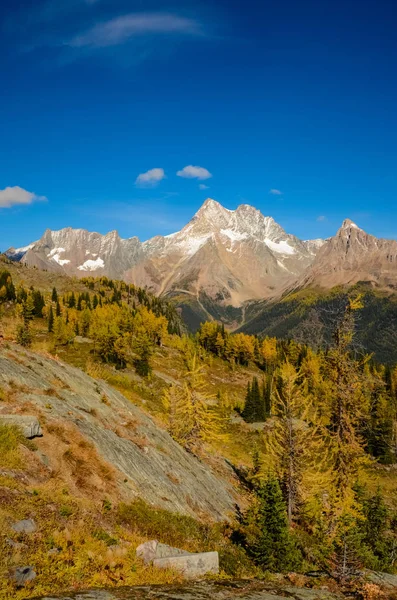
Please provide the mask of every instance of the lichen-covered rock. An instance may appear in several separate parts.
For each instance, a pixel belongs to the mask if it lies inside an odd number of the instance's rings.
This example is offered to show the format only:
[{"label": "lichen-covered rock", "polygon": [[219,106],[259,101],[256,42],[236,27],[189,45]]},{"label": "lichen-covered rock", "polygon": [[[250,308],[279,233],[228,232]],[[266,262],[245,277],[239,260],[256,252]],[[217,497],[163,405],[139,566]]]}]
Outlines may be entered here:
[{"label": "lichen-covered rock", "polygon": [[33,533],[37,531],[37,526],[34,520],[32,519],[25,519],[12,524],[12,528],[15,532],[20,533],[26,534],[28,535]]},{"label": "lichen-covered rock", "polygon": [[14,425],[20,429],[25,438],[30,439],[37,437],[41,437],[43,434],[38,418],[34,416],[10,414],[0,414],[0,422],[9,425]]}]

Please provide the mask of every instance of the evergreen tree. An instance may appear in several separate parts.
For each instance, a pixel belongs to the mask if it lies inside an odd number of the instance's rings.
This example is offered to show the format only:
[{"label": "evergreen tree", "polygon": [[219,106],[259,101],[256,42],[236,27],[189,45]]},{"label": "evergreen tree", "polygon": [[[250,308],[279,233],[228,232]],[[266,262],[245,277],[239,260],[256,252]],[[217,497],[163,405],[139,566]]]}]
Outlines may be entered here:
[{"label": "evergreen tree", "polygon": [[249,382],[247,385],[247,390],[244,408],[242,412],[242,416],[246,422],[252,423],[255,422],[261,422],[266,420],[265,408],[263,396],[261,395],[259,385],[258,379],[254,376],[251,386]]},{"label": "evergreen tree", "polygon": [[61,315],[61,307],[58,299],[56,302],[56,317],[60,317]]},{"label": "evergreen tree", "polygon": [[284,571],[296,569],[302,560],[300,554],[289,531],[286,507],[278,480],[271,477],[261,484],[257,491],[257,502],[253,514],[249,515],[248,520],[253,524],[254,532],[253,539],[248,542],[248,549],[254,558],[257,564],[265,570],[274,571]]},{"label": "evergreen tree", "polygon": [[29,321],[25,321],[23,324],[19,324],[17,327],[16,342],[21,345],[25,347],[30,347],[32,343],[32,337],[29,324]]},{"label": "evergreen tree", "polygon": [[40,291],[36,290],[32,290],[31,294],[33,299],[34,306],[33,315],[39,317],[37,318],[42,318],[43,316],[43,312],[42,312],[45,305],[45,301],[43,296]]},{"label": "evergreen tree", "polygon": [[48,332],[51,333],[53,332],[54,326],[54,315],[52,305],[50,305],[48,316]]},{"label": "evergreen tree", "polygon": [[247,384],[247,389],[245,399],[245,403],[244,408],[241,414],[242,414],[243,419],[247,422],[254,422],[254,405],[252,396],[251,385],[249,381]]},{"label": "evergreen tree", "polygon": [[68,302],[68,307],[71,308],[75,308],[76,306],[76,300],[74,292],[73,291],[69,297]]},{"label": "evergreen tree", "polygon": [[57,287],[53,287],[51,300],[52,300],[53,303],[57,303],[58,301],[58,294],[56,288]]}]

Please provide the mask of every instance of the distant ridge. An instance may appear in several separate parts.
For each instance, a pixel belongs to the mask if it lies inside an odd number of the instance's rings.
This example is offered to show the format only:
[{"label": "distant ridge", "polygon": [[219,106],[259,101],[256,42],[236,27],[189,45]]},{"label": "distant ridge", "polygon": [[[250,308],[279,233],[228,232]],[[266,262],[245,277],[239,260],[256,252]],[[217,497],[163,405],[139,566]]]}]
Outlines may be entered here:
[{"label": "distant ridge", "polygon": [[235,327],[243,317],[247,301],[277,298],[290,289],[300,289],[312,286],[329,289],[336,285],[351,285],[362,280],[387,289],[397,289],[397,241],[379,239],[365,232],[347,218],[334,236],[328,239],[302,240],[286,232],[272,217],[266,216],[250,205],[242,204],[235,210],[229,210],[209,197],[186,226],[181,231],[165,236],[157,236],[142,243],[137,237],[122,239],[115,230],[105,235],[80,229],[65,228],[58,231],[46,230],[41,239],[23,248],[9,249],[6,253],[8,257],[38,268],[79,277],[94,275],[120,279],[145,287],[157,294],[172,296],[195,313],[196,324],[207,318],[221,319]]}]

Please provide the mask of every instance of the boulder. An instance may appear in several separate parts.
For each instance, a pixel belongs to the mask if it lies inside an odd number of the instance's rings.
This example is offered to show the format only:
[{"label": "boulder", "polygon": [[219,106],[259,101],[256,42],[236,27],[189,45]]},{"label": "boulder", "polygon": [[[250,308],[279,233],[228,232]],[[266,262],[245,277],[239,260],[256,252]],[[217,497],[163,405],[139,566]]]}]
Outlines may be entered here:
[{"label": "boulder", "polygon": [[394,575],[382,572],[367,572],[363,574],[368,578],[368,580],[372,583],[376,584],[385,589],[390,590],[397,590],[397,575]]},{"label": "boulder", "polygon": [[180,555],[185,556],[191,554],[184,550],[172,547],[168,545],[160,543],[156,540],[152,540],[142,544],[138,547],[136,551],[136,555],[140,558],[147,564],[152,563],[154,559],[158,559],[176,556]]},{"label": "boulder", "polygon": [[37,437],[41,437],[43,434],[39,421],[35,416],[22,415],[6,414],[0,414],[0,422],[10,425],[14,425],[18,427],[21,431],[25,438],[30,439]]},{"label": "boulder", "polygon": [[201,577],[208,574],[219,574],[219,557],[218,552],[208,552],[202,553],[181,555],[162,558],[157,558],[153,560],[153,567],[160,568],[173,569],[181,572],[186,579],[193,579]]},{"label": "boulder", "polygon": [[21,567],[17,567],[12,570],[10,577],[15,583],[17,587],[23,587],[27,583],[33,581],[36,577],[36,572],[34,571],[34,567],[30,566],[25,566]]},{"label": "boulder", "polygon": [[152,540],[142,544],[137,548],[136,553],[146,564],[151,563],[158,568],[172,568],[182,573],[186,579],[191,579],[197,578],[206,574],[219,574],[219,559],[218,552],[193,553],[161,543],[156,540]]},{"label": "boulder", "polygon": [[31,534],[35,532],[36,532],[37,528],[35,521],[32,519],[26,519],[17,522],[12,525],[12,529],[16,532],[18,533]]}]

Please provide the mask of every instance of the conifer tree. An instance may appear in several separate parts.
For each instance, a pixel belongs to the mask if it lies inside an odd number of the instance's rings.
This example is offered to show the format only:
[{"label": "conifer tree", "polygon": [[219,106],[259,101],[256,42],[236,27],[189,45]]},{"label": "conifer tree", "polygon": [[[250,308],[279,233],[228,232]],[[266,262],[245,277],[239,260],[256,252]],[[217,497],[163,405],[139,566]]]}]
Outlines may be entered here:
[{"label": "conifer tree", "polygon": [[170,417],[170,431],[175,440],[190,450],[199,449],[207,442],[223,439],[223,420],[217,409],[213,404],[214,397],[208,393],[202,369],[198,362],[196,353],[188,361],[188,368],[183,386],[172,386],[163,397],[163,403],[167,406]]},{"label": "conifer tree", "polygon": [[254,406],[251,387],[251,383],[249,381],[247,384],[247,388],[246,392],[244,410],[243,408],[242,415],[243,419],[247,422],[254,422],[254,412],[255,408]]},{"label": "conifer tree", "polygon": [[272,402],[273,406],[274,424],[266,439],[269,453],[276,459],[276,471],[283,486],[287,505],[288,520],[290,524],[298,517],[304,501],[303,492],[303,479],[306,471],[315,469],[314,462],[319,462],[324,459],[325,447],[321,440],[317,426],[313,421],[315,414],[308,399],[302,394],[298,381],[299,374],[291,363],[287,362],[281,365],[276,378],[277,384],[274,390]]},{"label": "conifer tree", "polygon": [[248,382],[244,409],[242,412],[242,416],[246,422],[252,423],[255,422],[263,422],[266,418],[264,399],[260,392],[259,384],[258,379],[254,376],[251,386]]},{"label": "conifer tree", "polygon": [[52,305],[50,305],[48,316],[48,332],[51,333],[53,332],[54,324],[54,315]]},{"label": "conifer tree", "polygon": [[53,303],[57,303],[58,301],[58,294],[56,288],[57,287],[53,287],[51,300],[52,300]]},{"label": "conifer tree", "polygon": [[364,398],[362,392],[362,378],[359,364],[350,354],[349,349],[353,339],[355,323],[355,311],[362,307],[361,297],[349,300],[343,315],[334,332],[334,347],[330,349],[327,356],[328,374],[333,386],[332,392],[333,396],[331,407],[330,424],[333,447],[333,460],[334,478],[336,493],[342,503],[349,495],[352,500],[352,490],[360,467],[363,463],[364,455],[362,440],[359,434],[359,427],[363,412]]},{"label": "conifer tree", "polygon": [[23,319],[25,324],[30,322],[33,318],[35,309],[33,297],[31,293],[29,293],[26,298],[22,305],[22,311]]},{"label": "conifer tree", "polygon": [[257,500],[255,508],[248,517],[248,521],[253,522],[255,532],[248,548],[255,560],[264,570],[275,571],[285,571],[297,568],[301,561],[301,557],[291,536],[288,525],[286,507],[278,480],[271,476],[257,488]]},{"label": "conifer tree", "polygon": [[71,308],[75,308],[76,306],[76,300],[74,292],[73,291],[69,297],[68,302],[68,307]]}]

